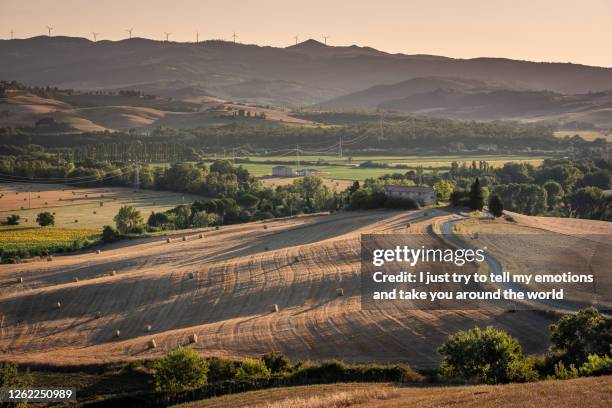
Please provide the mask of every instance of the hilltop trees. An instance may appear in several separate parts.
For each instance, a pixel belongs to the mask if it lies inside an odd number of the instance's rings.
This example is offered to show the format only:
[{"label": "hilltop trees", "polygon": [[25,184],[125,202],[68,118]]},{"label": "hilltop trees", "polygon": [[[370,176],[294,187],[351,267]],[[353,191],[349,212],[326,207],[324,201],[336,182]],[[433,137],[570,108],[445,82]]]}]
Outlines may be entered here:
[{"label": "hilltop trees", "polygon": [[154,373],[155,390],[161,392],[180,392],[198,388],[204,386],[207,382],[207,376],[209,369],[208,362],[194,351],[180,347],[180,348],[170,352],[154,364],[155,374]]}]

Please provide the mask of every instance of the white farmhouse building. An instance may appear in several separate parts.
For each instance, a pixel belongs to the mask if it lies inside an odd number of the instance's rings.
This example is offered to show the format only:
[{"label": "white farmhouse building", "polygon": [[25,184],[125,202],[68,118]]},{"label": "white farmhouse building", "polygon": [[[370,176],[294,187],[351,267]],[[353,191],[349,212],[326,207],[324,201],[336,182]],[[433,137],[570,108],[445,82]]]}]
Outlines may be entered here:
[{"label": "white farmhouse building", "polygon": [[428,205],[436,203],[437,199],[437,194],[433,188],[424,186],[412,186],[390,185],[385,185],[384,188],[385,194],[389,197],[406,198],[410,198],[420,205]]}]

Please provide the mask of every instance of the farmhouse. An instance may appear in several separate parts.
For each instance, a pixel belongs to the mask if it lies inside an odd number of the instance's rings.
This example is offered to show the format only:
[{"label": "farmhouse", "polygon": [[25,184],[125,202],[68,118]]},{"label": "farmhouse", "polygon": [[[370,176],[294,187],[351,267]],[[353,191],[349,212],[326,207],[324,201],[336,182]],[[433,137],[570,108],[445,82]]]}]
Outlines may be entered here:
[{"label": "farmhouse", "polygon": [[409,198],[421,205],[425,205],[434,204],[438,198],[435,191],[433,188],[424,186],[409,186],[389,185],[385,185],[384,188],[385,193],[388,197]]},{"label": "farmhouse", "polygon": [[290,168],[292,167],[279,165],[272,168],[272,175],[276,177],[290,177],[295,175],[294,169]]},{"label": "farmhouse", "polygon": [[319,172],[318,170],[314,169],[302,169],[295,171],[296,175],[301,176],[317,175]]}]

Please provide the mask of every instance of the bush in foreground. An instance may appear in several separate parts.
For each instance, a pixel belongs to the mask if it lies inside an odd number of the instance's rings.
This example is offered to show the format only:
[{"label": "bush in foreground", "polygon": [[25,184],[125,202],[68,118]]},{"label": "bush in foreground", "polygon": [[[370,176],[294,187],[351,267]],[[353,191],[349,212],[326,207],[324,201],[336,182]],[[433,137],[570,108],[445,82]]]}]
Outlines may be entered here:
[{"label": "bush in foreground", "polygon": [[236,372],[236,379],[241,380],[266,379],[270,378],[271,373],[265,363],[261,360],[256,360],[247,358],[243,361],[239,367]]},{"label": "bush in foreground", "polygon": [[194,351],[185,349],[181,347],[173,351],[169,352],[166,356],[159,360],[154,364],[155,374],[154,373],[155,390],[159,392],[178,392],[190,390],[202,387],[207,384],[207,376],[209,369],[208,362]]},{"label": "bush in foreground", "polygon": [[444,377],[458,379],[471,382],[480,382],[492,384],[500,383],[534,381],[539,377],[534,369],[531,361],[523,358],[522,350],[517,340],[505,332],[489,326],[482,330],[478,327],[468,331],[461,331],[449,337],[447,341],[438,348],[438,352],[442,355],[442,362],[440,368],[440,372]]}]

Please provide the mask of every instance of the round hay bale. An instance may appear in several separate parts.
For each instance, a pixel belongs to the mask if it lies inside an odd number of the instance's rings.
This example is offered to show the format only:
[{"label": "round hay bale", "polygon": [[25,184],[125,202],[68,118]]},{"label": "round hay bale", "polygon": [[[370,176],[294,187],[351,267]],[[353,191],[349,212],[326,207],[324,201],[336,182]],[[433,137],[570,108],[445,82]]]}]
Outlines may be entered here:
[{"label": "round hay bale", "polygon": [[182,241],[186,241],[187,239],[186,235],[185,237],[184,235],[182,238]]},{"label": "round hay bale", "polygon": [[219,226],[215,226],[215,230],[219,230]]},{"label": "round hay bale", "polygon": [[344,296],[344,293],[343,288],[338,288],[337,291],[337,296]]},{"label": "round hay bale", "polygon": [[97,311],[94,316],[96,320],[97,319],[101,318],[101,312]]},{"label": "round hay bale", "polygon": [[197,334],[194,333],[190,335],[188,339],[189,343],[196,343],[198,342],[198,338]]},{"label": "round hay bale", "polygon": [[152,327],[151,325],[147,325],[145,328],[146,333],[147,332],[151,332],[152,328]]},{"label": "round hay bale", "polygon": [[44,205],[48,205],[48,202],[44,202]]},{"label": "round hay bale", "polygon": [[93,211],[94,216],[96,214],[98,213],[95,211]]},{"label": "round hay bale", "polygon": [[148,346],[150,349],[158,347],[157,346],[156,341],[153,339],[151,339],[148,344]]},{"label": "round hay bale", "polygon": [[268,228],[267,224],[266,226],[265,224],[263,227],[264,230],[267,230]]},{"label": "round hay bale", "polygon": [[188,275],[189,279],[193,279],[195,278],[195,274],[192,272],[191,271]]},{"label": "round hay bale", "polygon": [[201,239],[204,237],[202,233],[201,232],[198,236],[200,240]]},{"label": "round hay bale", "polygon": [[170,243],[171,241],[170,237],[169,239],[168,237],[166,240],[166,243]]},{"label": "round hay bale", "polygon": [[79,282],[79,278],[78,277],[74,277],[73,280],[75,282]]},{"label": "round hay bale", "polygon": [[62,306],[60,301],[58,301],[55,306],[57,308],[55,309],[60,309],[61,307]]},{"label": "round hay bale", "polygon": [[272,312],[274,313],[278,313],[279,312],[279,308],[277,304],[273,304],[272,308]]},{"label": "round hay bale", "polygon": [[23,277],[18,277],[17,279],[17,283],[23,283]]},{"label": "round hay bale", "polygon": [[115,339],[116,338],[120,337],[121,333],[120,330],[116,330],[114,334]]},{"label": "round hay bale", "polygon": [[42,197],[39,195],[36,197],[39,199]]},{"label": "round hay bale", "polygon": [[110,274],[111,276],[115,276],[117,272],[115,271],[117,270],[112,270]]},{"label": "round hay bale", "polygon": [[96,254],[100,254],[101,252],[102,251],[98,249],[97,251],[96,249]]},{"label": "round hay bale", "polygon": [[47,258],[48,263],[49,262],[53,260],[53,258],[50,254]]},{"label": "round hay bale", "polygon": [[76,219],[75,218],[74,223],[78,223],[78,219]]},{"label": "round hay bale", "polygon": [[411,223],[407,223],[406,228],[410,228],[411,227]]}]

